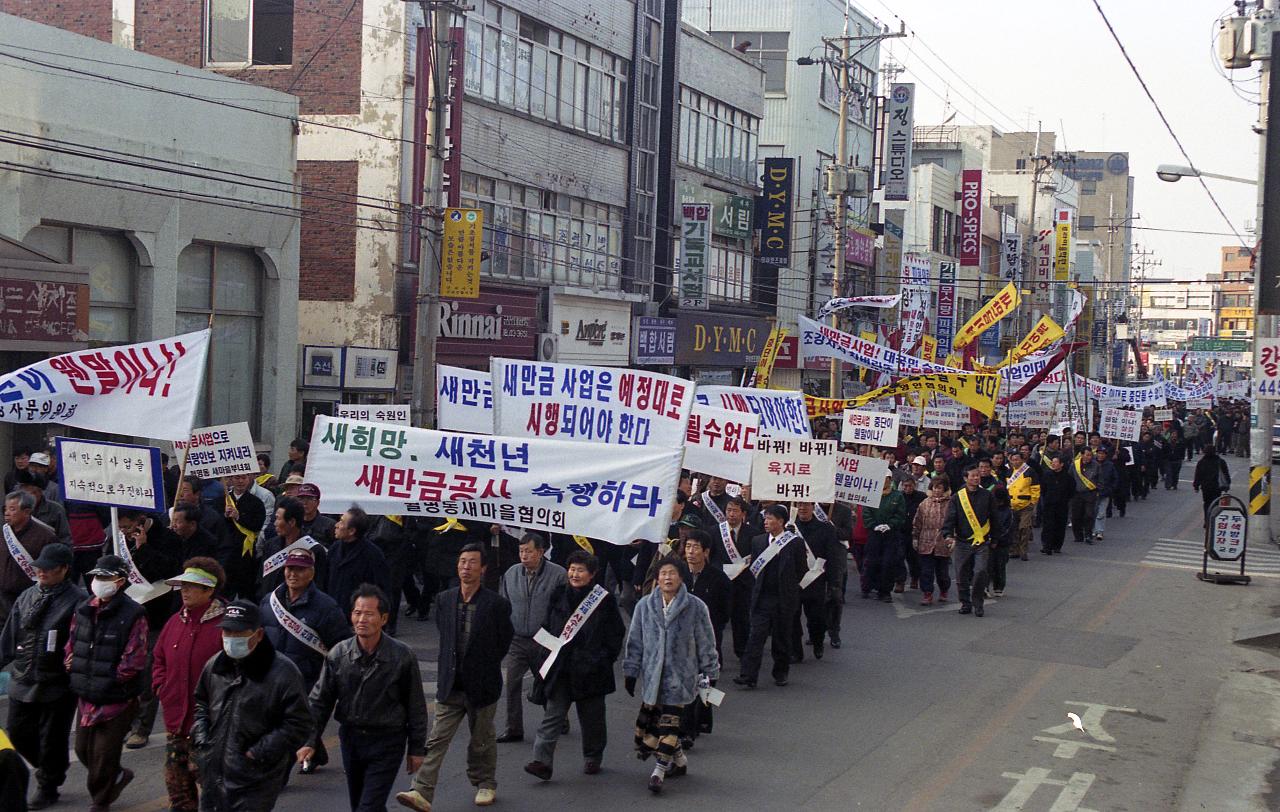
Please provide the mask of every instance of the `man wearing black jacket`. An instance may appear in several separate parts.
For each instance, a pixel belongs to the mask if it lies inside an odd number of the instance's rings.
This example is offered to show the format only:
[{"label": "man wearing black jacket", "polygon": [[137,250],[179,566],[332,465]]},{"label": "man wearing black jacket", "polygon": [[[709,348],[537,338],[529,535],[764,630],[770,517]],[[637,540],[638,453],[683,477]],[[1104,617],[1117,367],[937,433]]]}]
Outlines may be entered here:
[{"label": "man wearing black jacket", "polygon": [[756,536],[751,542],[751,559],[754,565],[768,556],[768,560],[759,566],[753,586],[749,636],[744,656],[741,661],[741,673],[733,682],[748,689],[756,686],[766,639],[771,640],[772,672],[776,685],[782,687],[788,683],[791,649],[790,638],[792,617],[799,607],[799,581],[808,568],[804,542],[794,536],[784,543],[788,513],[785,507],[774,503],[763,510],[765,533]]},{"label": "man wearing black jacket", "polygon": [[810,556],[824,561],[822,572],[800,590],[800,604],[793,616],[791,635],[792,660],[798,663],[804,660],[801,632],[801,611],[805,615],[809,639],[816,659],[822,659],[828,627],[827,596],[829,585],[838,583],[841,568],[844,564],[843,549],[837,540],[834,526],[830,522],[817,519],[813,502],[795,502],[796,520],[793,525],[808,547],[805,572],[801,573],[802,580],[809,569]]},{"label": "man wearing black jacket", "polygon": [[436,622],[439,633],[439,660],[437,703],[425,760],[414,776],[412,790],[395,795],[400,805],[423,812],[430,812],[439,773],[450,744],[465,717],[471,734],[467,757],[467,774],[477,789],[474,803],[478,806],[489,806],[495,802],[497,754],[494,714],[503,689],[501,665],[513,637],[510,602],[483,586],[485,564],[483,545],[472,543],[463,546],[457,560],[458,586],[441,592],[435,599]]},{"label": "man wearing black jacket", "polygon": [[1041,498],[1040,503],[1042,520],[1041,543],[1041,552],[1047,555],[1060,554],[1064,543],[1069,506],[1075,491],[1075,479],[1074,472],[1067,468],[1061,456],[1056,454],[1049,457],[1048,465],[1041,471]]},{"label": "man wearing black jacket", "polygon": [[989,574],[989,560],[997,532],[994,500],[991,493],[980,487],[981,473],[975,465],[965,471],[965,487],[952,496],[942,531],[945,539],[953,545],[957,587],[961,605],[958,612],[981,617],[985,614],[983,604]]},{"label": "man wearing black jacket", "polygon": [[1202,493],[1204,521],[1206,526],[1209,509],[1221,494],[1230,487],[1230,475],[1226,462],[1217,453],[1213,444],[1209,442],[1203,444],[1204,454],[1195,467],[1193,482],[1193,489]]}]

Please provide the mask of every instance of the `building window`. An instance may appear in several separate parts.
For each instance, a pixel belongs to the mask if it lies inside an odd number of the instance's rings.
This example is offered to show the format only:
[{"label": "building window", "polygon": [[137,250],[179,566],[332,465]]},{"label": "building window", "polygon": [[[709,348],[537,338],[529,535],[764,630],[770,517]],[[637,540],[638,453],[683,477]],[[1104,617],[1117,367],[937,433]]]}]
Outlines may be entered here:
[{"label": "building window", "polygon": [[261,342],[263,268],[253,249],[192,242],[178,257],[177,326],[179,333],[204,329],[213,317],[213,330],[204,389],[196,413],[196,426],[219,425],[247,419],[255,436],[260,436]]},{"label": "building window", "polygon": [[744,45],[743,53],[758,62],[765,72],[765,91],[785,93],[788,62],[789,32],[711,32],[711,36],[722,44],[735,49]]},{"label": "building window", "polygon": [[743,248],[741,241],[713,235],[707,258],[707,291],[711,298],[733,302],[748,303],[752,302],[751,252]]},{"label": "building window", "polygon": [[1080,194],[1085,196],[1096,195],[1097,189],[1097,182],[1093,180],[1083,180],[1080,184]]},{"label": "building window", "polygon": [[1082,231],[1092,231],[1095,227],[1095,216],[1091,215],[1077,215],[1077,230]]},{"label": "building window", "polygon": [[483,244],[490,255],[482,271],[489,278],[619,289],[621,268],[623,209],[568,195],[465,173],[462,180],[462,205],[483,209],[485,220]]},{"label": "building window", "polygon": [[133,321],[136,304],[137,256],[127,238],[120,233],[58,225],[41,225],[27,233],[24,243],[61,261],[86,267],[90,270],[90,341],[99,344],[120,344],[134,341]]},{"label": "building window", "polygon": [[211,66],[288,65],[292,64],[293,26],[293,0],[206,0],[205,64]]},{"label": "building window", "polygon": [[683,162],[708,172],[734,179],[750,186],[756,185],[756,155],[759,119],[686,87],[682,87],[680,99],[680,132],[679,159]]},{"label": "building window", "polygon": [[[875,99],[875,71],[855,61],[850,66],[849,86],[850,92],[848,118],[851,123],[867,124],[870,120]],[[833,63],[816,66],[821,69],[820,92],[819,97],[822,102],[833,108],[838,108],[840,101],[840,73]],[[828,47],[828,57],[839,61],[840,49],[831,43]]]},{"label": "building window", "polygon": [[618,142],[625,142],[625,94],[629,68],[628,60],[523,16],[491,1],[476,3],[476,11],[467,18],[464,69],[464,92],[534,117]]}]

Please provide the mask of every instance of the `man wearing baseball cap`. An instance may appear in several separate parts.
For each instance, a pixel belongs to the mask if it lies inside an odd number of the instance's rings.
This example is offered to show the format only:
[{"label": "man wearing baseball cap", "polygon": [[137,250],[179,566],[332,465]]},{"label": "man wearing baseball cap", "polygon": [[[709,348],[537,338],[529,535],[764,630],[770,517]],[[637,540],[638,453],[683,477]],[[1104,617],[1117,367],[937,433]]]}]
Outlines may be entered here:
[{"label": "man wearing baseball cap", "polygon": [[56,802],[69,765],[68,744],[76,700],[60,653],[68,638],[71,619],[76,607],[88,595],[68,577],[74,560],[70,547],[59,543],[53,543],[44,547],[33,563],[38,581],[19,596],[0,634],[0,669],[13,662],[12,679],[8,690],[9,706],[7,729],[16,750],[36,768],[36,793],[27,806],[31,809],[43,809]]},{"label": "man wearing baseball cap", "polygon": [[259,609],[250,601],[238,600],[227,606],[220,624],[223,650],[205,667],[196,688],[192,742],[201,775],[202,808],[264,810],[273,808],[294,753],[312,736],[314,724],[298,668],[286,658],[279,656],[264,634]]},{"label": "man wearing baseball cap", "polygon": [[62,505],[63,502],[60,484],[52,475],[52,459],[49,453],[43,451],[31,454],[28,465],[31,471],[45,478],[46,482],[44,489],[44,498]]},{"label": "man wearing baseball cap", "polygon": [[327,551],[331,548],[335,539],[334,534],[336,520],[317,511],[321,497],[321,492],[317,485],[305,483],[298,488],[295,498],[303,505],[304,518],[301,530],[303,535],[308,535],[323,545]]}]

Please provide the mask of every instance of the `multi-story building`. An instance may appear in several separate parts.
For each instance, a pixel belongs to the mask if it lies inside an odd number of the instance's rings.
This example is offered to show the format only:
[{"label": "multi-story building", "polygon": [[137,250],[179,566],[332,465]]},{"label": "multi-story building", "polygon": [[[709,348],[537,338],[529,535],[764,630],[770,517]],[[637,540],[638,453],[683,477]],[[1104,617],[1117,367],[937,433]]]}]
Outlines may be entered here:
[{"label": "multi-story building", "polygon": [[1217,303],[1216,332],[1220,337],[1253,339],[1255,287],[1253,281],[1254,270],[1252,253],[1249,249],[1238,246],[1223,246],[1221,250],[1221,281]]},{"label": "multi-story building", "polygon": [[[308,217],[299,218],[295,177],[300,141],[293,130],[299,102],[292,96],[153,56],[113,47],[109,3],[102,18],[82,4],[79,17],[60,7],[29,4],[25,10],[67,15],[66,26],[90,37],[0,13],[0,39],[9,55],[0,68],[0,128],[9,134],[0,146],[0,237],[23,256],[61,263],[55,278],[34,270],[25,275],[6,274],[4,334],[0,338],[0,365],[7,371],[67,349],[154,340],[213,326],[209,365],[196,416],[197,426],[247,421],[260,448],[280,452],[295,435],[300,233],[307,229]],[[57,314],[15,306],[13,296],[44,282],[45,302],[62,302]],[[0,458],[9,442],[40,443],[43,427],[5,425],[0,431]],[[49,341],[49,334],[63,319],[73,322],[65,341]]]},{"label": "multi-story building", "polygon": [[1215,335],[1216,307],[1219,286],[1213,282],[1166,279],[1144,279],[1141,289],[1141,310],[1140,333],[1147,348],[1156,352],[1191,349],[1191,339],[1195,337],[1211,337]]}]

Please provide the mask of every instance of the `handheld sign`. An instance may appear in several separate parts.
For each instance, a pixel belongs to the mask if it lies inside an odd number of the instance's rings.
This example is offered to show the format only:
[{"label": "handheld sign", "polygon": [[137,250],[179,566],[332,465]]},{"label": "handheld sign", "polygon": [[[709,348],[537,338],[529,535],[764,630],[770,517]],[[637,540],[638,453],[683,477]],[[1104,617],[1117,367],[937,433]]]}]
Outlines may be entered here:
[{"label": "handheld sign", "polygon": [[63,496],[67,500],[160,513],[165,510],[165,496],[159,448],[58,437],[56,442],[59,465],[63,478]]}]

